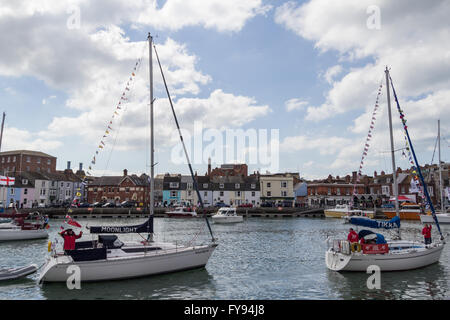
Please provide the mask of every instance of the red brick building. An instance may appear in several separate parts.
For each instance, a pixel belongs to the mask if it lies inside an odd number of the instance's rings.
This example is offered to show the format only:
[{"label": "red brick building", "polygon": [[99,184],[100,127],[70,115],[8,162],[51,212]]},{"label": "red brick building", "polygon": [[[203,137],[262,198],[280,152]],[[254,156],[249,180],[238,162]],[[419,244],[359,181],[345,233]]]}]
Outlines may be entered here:
[{"label": "red brick building", "polygon": [[148,177],[145,173],[138,177],[136,174],[128,175],[127,170],[124,170],[124,176],[105,176],[97,178],[88,186],[88,203],[103,202],[107,202],[118,203],[129,200],[132,200],[137,202],[139,206],[147,206],[150,201],[150,188],[148,180]]},{"label": "red brick building", "polygon": [[56,164],[57,158],[42,152],[26,150],[14,150],[12,151],[0,152],[0,171],[2,174],[11,173],[31,172],[50,173],[56,173]]},{"label": "red brick building", "polygon": [[208,173],[207,175],[211,178],[218,176],[224,177],[225,176],[236,176],[247,177],[248,175],[248,166],[245,164],[223,164],[220,168],[216,168],[211,171],[211,167],[209,163],[208,168]]}]

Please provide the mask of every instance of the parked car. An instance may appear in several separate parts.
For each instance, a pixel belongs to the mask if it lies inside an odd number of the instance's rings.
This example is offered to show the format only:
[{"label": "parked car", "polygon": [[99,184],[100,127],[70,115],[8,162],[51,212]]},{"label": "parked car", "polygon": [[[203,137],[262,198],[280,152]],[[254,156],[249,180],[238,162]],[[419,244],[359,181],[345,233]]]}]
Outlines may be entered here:
[{"label": "parked car", "polygon": [[218,202],[213,206],[217,208],[225,207],[229,207],[230,206],[222,202]]},{"label": "parked car", "polygon": [[96,202],[92,204],[91,207],[96,207],[97,208],[102,207],[104,203],[102,202]]},{"label": "parked car", "polygon": [[122,201],[124,202],[120,203],[119,207],[126,208],[134,207],[136,206],[136,202],[134,201],[130,201],[126,200],[128,201]]},{"label": "parked car", "polygon": [[273,204],[270,202],[264,202],[259,206],[264,207],[273,207]]},{"label": "parked car", "polygon": [[108,202],[104,204],[103,203],[102,208],[113,208],[117,206],[113,203],[109,202]]},{"label": "parked car", "polygon": [[45,203],[39,203],[38,206],[38,208],[45,208],[46,207]]},{"label": "parked car", "polygon": [[247,204],[242,204],[237,207],[249,208],[252,208],[253,206],[253,204],[249,203],[245,203]]},{"label": "parked car", "polygon": [[86,202],[82,202],[84,203],[80,203],[78,207],[81,208],[91,207],[90,206],[90,204]]}]

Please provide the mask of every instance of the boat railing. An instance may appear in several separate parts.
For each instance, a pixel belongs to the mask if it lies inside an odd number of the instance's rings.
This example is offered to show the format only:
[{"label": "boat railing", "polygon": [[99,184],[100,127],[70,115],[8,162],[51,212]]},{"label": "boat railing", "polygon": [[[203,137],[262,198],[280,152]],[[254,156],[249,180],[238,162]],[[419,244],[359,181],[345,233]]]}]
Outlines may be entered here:
[{"label": "boat railing", "polygon": [[328,250],[332,249],[333,252],[347,254],[351,254],[351,250],[350,243],[348,240],[338,239],[332,239],[328,238],[327,241],[327,248]]}]

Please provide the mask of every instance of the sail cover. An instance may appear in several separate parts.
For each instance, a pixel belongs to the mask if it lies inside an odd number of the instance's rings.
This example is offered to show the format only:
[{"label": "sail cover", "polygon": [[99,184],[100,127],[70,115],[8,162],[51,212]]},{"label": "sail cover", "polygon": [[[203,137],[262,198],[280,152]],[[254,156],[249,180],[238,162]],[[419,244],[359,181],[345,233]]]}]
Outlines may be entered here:
[{"label": "sail cover", "polygon": [[150,216],[148,220],[142,224],[138,225],[122,226],[94,226],[89,228],[91,234],[98,234],[115,233],[113,234],[120,233],[153,233],[153,216]]},{"label": "sail cover", "polygon": [[372,228],[379,228],[388,229],[399,228],[400,226],[400,219],[397,215],[390,220],[379,221],[366,218],[354,217],[350,218],[350,223],[356,225]]}]

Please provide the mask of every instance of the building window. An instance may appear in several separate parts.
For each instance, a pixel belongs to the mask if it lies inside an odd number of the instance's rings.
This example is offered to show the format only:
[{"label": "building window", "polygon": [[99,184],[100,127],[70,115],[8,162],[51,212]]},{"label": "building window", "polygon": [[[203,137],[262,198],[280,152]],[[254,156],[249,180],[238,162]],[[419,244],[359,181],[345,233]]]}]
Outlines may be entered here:
[{"label": "building window", "polygon": [[6,158],[2,157],[2,163],[5,163],[5,159]]},{"label": "building window", "polygon": [[341,195],[340,188],[337,188],[337,195]]},{"label": "building window", "polygon": [[170,188],[178,188],[179,185],[178,182],[170,182],[169,185]]},{"label": "building window", "polygon": [[269,188],[271,187],[271,183],[269,181],[267,184],[268,189]]},{"label": "building window", "polygon": [[240,188],[240,184],[238,183],[236,184],[235,185],[235,189],[239,189]]},{"label": "building window", "polygon": [[13,162],[16,162],[16,156],[13,156]]},{"label": "building window", "polygon": [[13,195],[14,195],[14,193],[15,189],[13,188],[10,189],[10,194]]},{"label": "building window", "polygon": [[390,190],[389,186],[382,186],[382,194],[386,195],[390,195]]},{"label": "building window", "polygon": [[10,163],[10,157],[8,155],[7,162],[8,163]]},{"label": "building window", "polygon": [[331,195],[331,188],[328,188],[328,190],[327,194],[330,195]]},{"label": "building window", "polygon": [[281,187],[283,188],[287,188],[287,182],[285,181],[281,181]]},{"label": "building window", "polygon": [[39,158],[37,158],[37,163],[40,164],[41,163],[41,159]]},{"label": "building window", "polygon": [[224,184],[222,183],[221,183],[218,185],[220,186],[218,187],[223,189],[224,188]]},{"label": "building window", "polygon": [[256,184],[251,184],[251,189],[255,189],[256,188]]},{"label": "building window", "polygon": [[189,190],[193,189],[193,183],[189,183],[191,182],[187,183],[187,189]]},{"label": "building window", "polygon": [[252,197],[255,197],[256,192],[255,194],[254,190],[251,194]]},{"label": "building window", "polygon": [[50,173],[50,168],[47,168],[47,172]]},{"label": "building window", "polygon": [[130,192],[130,188],[128,187],[126,187],[125,190],[126,192]]},{"label": "building window", "polygon": [[26,162],[29,162],[27,163],[31,162],[31,159],[28,155],[26,158]]},{"label": "building window", "polygon": [[66,188],[69,188],[70,187],[70,183],[67,183],[66,186]]},{"label": "building window", "polygon": [[37,167],[37,172],[40,172],[40,167]]},{"label": "building window", "polygon": [[177,197],[177,191],[172,191],[171,190],[170,197],[175,198]]},{"label": "building window", "polygon": [[47,164],[50,165],[51,165],[51,160],[49,159],[47,159]]},{"label": "building window", "polygon": [[28,189],[26,187],[24,190],[24,195],[28,195],[27,194]]},{"label": "building window", "polygon": [[30,167],[28,165],[26,168],[26,171],[30,171]]},{"label": "building window", "polygon": [[238,198],[239,197],[241,196],[241,192],[240,191],[236,191],[235,194]]},{"label": "building window", "polygon": [[220,193],[219,193],[222,198],[224,195],[224,191],[220,191]]},{"label": "building window", "polygon": [[205,198],[208,194],[207,192],[204,192],[204,193]]},{"label": "building window", "polygon": [[191,196],[192,192],[193,191],[189,191],[187,192],[188,196]]},{"label": "building window", "polygon": [[268,198],[269,197],[271,197],[271,192],[269,190],[267,193]]},{"label": "building window", "polygon": [[287,191],[281,191],[281,196],[283,197],[287,197]]},{"label": "building window", "polygon": [[41,183],[42,188],[45,188],[46,184],[45,185],[45,181],[42,181],[42,185]]},{"label": "building window", "polygon": [[208,183],[204,183],[203,186],[203,188],[208,188]]}]

